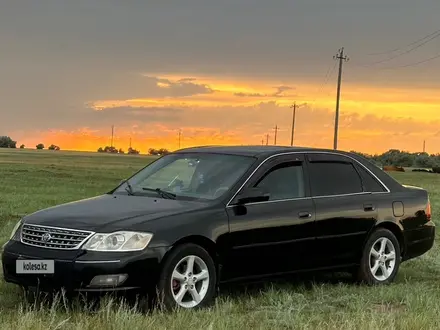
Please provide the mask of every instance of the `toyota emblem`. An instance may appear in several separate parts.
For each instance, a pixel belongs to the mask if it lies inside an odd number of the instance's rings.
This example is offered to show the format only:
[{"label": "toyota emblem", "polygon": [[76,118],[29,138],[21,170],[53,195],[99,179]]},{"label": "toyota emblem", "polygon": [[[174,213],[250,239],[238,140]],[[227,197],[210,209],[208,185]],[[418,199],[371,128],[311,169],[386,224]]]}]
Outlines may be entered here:
[{"label": "toyota emblem", "polygon": [[42,242],[46,243],[47,242],[51,239],[51,234],[49,233],[44,233],[42,236]]}]

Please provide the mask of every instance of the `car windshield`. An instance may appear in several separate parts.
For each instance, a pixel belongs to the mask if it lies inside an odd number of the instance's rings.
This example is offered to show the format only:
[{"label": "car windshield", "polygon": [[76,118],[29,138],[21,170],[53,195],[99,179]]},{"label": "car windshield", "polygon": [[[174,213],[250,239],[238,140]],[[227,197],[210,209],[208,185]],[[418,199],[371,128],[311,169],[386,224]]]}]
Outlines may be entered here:
[{"label": "car windshield", "polygon": [[156,197],[176,199],[203,199],[212,200],[220,197],[228,191],[235,184],[251,165],[255,160],[255,158],[246,156],[202,153],[177,153],[164,156],[146,167],[137,173],[116,189],[114,193],[126,193],[134,195],[153,195]]}]

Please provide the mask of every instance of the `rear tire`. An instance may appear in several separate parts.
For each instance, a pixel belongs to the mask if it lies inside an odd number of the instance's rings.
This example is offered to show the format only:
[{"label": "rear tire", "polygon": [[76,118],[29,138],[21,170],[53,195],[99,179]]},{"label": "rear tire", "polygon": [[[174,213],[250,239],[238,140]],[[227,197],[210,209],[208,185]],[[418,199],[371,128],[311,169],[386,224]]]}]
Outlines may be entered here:
[{"label": "rear tire", "polygon": [[382,284],[388,284],[394,281],[401,263],[400,245],[395,235],[387,229],[383,228],[379,228],[372,233],[365,244],[362,255],[360,266],[357,273],[357,279],[361,282],[369,285]]},{"label": "rear tire", "polygon": [[182,308],[193,309],[206,307],[213,303],[215,296],[217,285],[216,266],[212,258],[207,251],[197,244],[187,243],[175,247],[165,261],[162,269],[158,286],[158,290],[159,304],[166,309]]}]

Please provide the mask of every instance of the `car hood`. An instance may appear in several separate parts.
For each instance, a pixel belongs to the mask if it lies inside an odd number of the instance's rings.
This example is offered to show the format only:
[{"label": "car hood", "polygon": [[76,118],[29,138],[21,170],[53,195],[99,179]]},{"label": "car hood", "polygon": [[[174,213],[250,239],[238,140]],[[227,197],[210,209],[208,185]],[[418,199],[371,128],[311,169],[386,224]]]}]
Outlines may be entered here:
[{"label": "car hood", "polygon": [[103,227],[116,225],[117,223],[138,217],[140,222],[149,221],[163,217],[199,209],[206,207],[205,203],[200,202],[176,200],[140,196],[114,195],[108,194],[59,205],[41,210],[24,217],[24,223],[29,224],[84,230],[96,231]]}]

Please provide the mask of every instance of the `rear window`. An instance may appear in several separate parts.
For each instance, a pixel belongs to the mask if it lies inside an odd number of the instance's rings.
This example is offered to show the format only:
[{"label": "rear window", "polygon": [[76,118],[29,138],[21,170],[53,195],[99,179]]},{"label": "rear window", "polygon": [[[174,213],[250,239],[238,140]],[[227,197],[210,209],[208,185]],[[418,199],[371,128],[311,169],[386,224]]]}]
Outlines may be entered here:
[{"label": "rear window", "polygon": [[356,163],[356,167],[360,174],[366,191],[369,192],[384,192],[386,191],[384,187],[379,183],[377,179],[372,176],[364,167],[357,164]]},{"label": "rear window", "polygon": [[327,196],[359,193],[363,192],[361,179],[353,165],[348,162],[319,161],[315,162],[310,162],[308,166],[309,168],[311,187],[312,196]]}]

